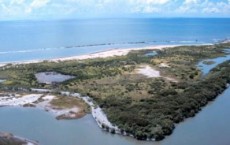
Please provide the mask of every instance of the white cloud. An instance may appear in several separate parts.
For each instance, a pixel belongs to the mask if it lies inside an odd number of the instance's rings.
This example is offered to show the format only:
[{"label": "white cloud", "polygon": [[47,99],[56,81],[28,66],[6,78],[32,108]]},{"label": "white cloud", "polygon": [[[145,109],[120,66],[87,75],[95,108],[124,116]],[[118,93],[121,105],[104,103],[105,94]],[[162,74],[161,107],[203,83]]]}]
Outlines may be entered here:
[{"label": "white cloud", "polygon": [[230,3],[229,3],[225,1],[221,1],[203,0],[185,0],[183,4],[177,9],[177,13],[179,14],[184,13],[186,16],[186,14],[202,16],[200,15],[207,15],[212,16],[214,14],[220,15],[221,16],[226,15],[230,16]]},{"label": "white cloud", "polygon": [[51,0],[35,0],[29,5],[34,8],[39,8],[44,6],[48,4],[47,3]]},{"label": "white cloud", "polygon": [[35,9],[36,9],[46,6],[49,2],[51,0],[33,0],[30,4],[26,9],[25,11],[26,13],[30,13]]},{"label": "white cloud", "polygon": [[140,4],[148,6],[151,5],[163,5],[171,1],[169,0],[129,0],[127,1],[131,4]]},{"label": "white cloud", "polygon": [[11,0],[10,5],[21,5],[25,3],[25,0]]},{"label": "white cloud", "polygon": [[204,15],[208,16],[213,14],[217,14],[220,16],[224,15],[230,17],[230,0],[173,0],[0,0],[0,19],[7,18],[33,18],[40,17],[38,18],[61,17],[101,17],[106,16],[104,17],[117,16],[115,17],[124,16],[136,16],[140,14],[142,15],[155,16],[185,16],[189,15],[196,16]]},{"label": "white cloud", "polygon": [[148,6],[144,8],[143,11],[145,13],[158,13],[160,10],[157,8],[149,6]]},{"label": "white cloud", "polygon": [[140,3],[150,5],[154,4],[158,5],[167,4],[165,3],[169,2],[169,0],[133,0],[136,1],[138,3]]},{"label": "white cloud", "polygon": [[220,11],[221,10],[215,7],[207,8],[209,7],[205,8],[201,11],[204,13],[219,13]]},{"label": "white cloud", "polygon": [[18,4],[14,3],[15,2],[16,2],[15,0],[12,4],[12,2],[6,3],[4,2],[6,1],[0,1],[0,17],[1,15],[4,16],[8,17],[11,16],[15,16],[19,14],[21,9],[17,6],[15,6],[19,4],[17,3]]},{"label": "white cloud", "polygon": [[188,5],[189,4],[196,4],[200,1],[198,0],[185,0],[184,4]]},{"label": "white cloud", "polygon": [[163,7],[163,6],[168,4],[168,3],[173,1],[174,0],[169,1],[171,0],[128,0],[128,4],[130,8],[130,11],[134,13],[144,13],[148,14],[155,13],[160,13],[162,9],[161,7]]}]

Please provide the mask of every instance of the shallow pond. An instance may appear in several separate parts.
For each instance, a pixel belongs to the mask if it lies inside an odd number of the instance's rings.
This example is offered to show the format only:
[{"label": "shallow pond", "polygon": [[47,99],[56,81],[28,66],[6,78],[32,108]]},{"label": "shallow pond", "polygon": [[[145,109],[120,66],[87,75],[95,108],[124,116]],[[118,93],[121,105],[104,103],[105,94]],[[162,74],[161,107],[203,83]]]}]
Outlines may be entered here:
[{"label": "shallow pond", "polygon": [[66,75],[61,74],[56,72],[43,72],[35,74],[35,76],[37,79],[39,83],[51,84],[54,83],[60,83],[68,80],[74,78],[74,76]]},{"label": "shallow pond", "polygon": [[213,102],[206,107],[198,114],[193,118],[188,119],[177,126],[172,135],[168,137],[164,140],[160,142],[152,142],[138,141],[130,137],[126,137],[118,135],[114,135],[107,133],[103,131],[99,128],[94,120],[90,114],[78,120],[64,120],[58,121],[50,114],[41,110],[33,108],[14,108],[10,107],[0,108],[0,131],[12,132],[13,133],[20,136],[39,141],[43,145],[230,145],[230,140],[229,136],[230,132],[230,126],[228,125],[230,121],[230,88],[229,88]]},{"label": "shallow pond", "polygon": [[152,56],[156,56],[158,53],[155,51],[151,51],[147,53],[146,52],[145,56],[152,57]]},{"label": "shallow pond", "polygon": [[[218,65],[228,60],[230,60],[230,56],[229,52],[230,54],[230,49],[225,49],[226,56],[216,58],[212,59],[207,59],[200,62],[199,62],[197,66],[198,66],[198,68],[202,71],[203,75],[203,76],[207,75],[210,71]],[[208,62],[214,62],[210,64],[205,63]]]}]

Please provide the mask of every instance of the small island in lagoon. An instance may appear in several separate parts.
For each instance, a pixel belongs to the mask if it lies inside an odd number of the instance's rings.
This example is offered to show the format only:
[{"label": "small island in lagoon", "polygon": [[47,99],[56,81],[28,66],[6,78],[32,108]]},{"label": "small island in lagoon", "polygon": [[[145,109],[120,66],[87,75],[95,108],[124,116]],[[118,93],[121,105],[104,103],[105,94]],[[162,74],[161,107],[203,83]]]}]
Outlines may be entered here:
[{"label": "small island in lagoon", "polygon": [[[206,104],[214,99],[225,90],[230,81],[230,64],[229,60],[223,62],[209,72],[207,75],[203,76],[201,71],[196,65],[203,60],[226,56],[225,55],[230,46],[228,42],[211,45],[189,46],[162,46],[119,50],[117,49],[84,56],[42,61],[21,63],[16,63],[3,65],[0,69],[0,79],[3,80],[0,84],[1,89],[0,106],[13,106],[36,107],[41,108],[53,114],[58,119],[74,119],[82,117],[86,114],[91,112],[100,127],[112,133],[116,133],[124,135],[128,135],[140,140],[162,140],[165,136],[169,135],[173,132],[176,123],[180,123],[186,118],[195,116]],[[39,80],[38,74],[47,76],[42,78],[50,81]],[[149,54],[154,51],[154,56]],[[63,76],[63,80],[59,78]]]}]

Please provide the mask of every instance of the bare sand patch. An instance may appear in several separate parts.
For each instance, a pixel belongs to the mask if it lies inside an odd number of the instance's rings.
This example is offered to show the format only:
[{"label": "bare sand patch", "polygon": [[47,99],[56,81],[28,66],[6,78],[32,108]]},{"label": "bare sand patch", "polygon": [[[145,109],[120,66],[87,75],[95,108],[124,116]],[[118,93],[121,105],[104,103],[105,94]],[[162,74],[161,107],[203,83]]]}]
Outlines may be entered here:
[{"label": "bare sand patch", "polygon": [[170,68],[169,64],[165,63],[161,63],[160,65],[159,63],[159,67],[164,68]]},{"label": "bare sand patch", "polygon": [[141,74],[145,76],[150,78],[161,77],[160,72],[154,69],[148,65],[144,65],[146,66],[139,66],[141,67],[136,70],[138,74]]},{"label": "bare sand patch", "polygon": [[84,116],[83,112],[82,114],[82,109],[80,109],[77,105],[72,107],[68,107],[64,108],[65,107],[59,107],[55,106],[50,103],[52,100],[57,99],[57,97],[53,95],[35,94],[19,95],[21,94],[0,94],[0,106],[10,106],[29,107],[35,107],[46,110],[47,111],[53,114],[54,114],[55,117],[59,119],[73,119],[78,118]]},{"label": "bare sand patch", "polygon": [[172,82],[178,82],[176,79],[165,76],[163,76],[159,73],[161,72],[148,65],[143,65],[141,66],[134,71],[138,74],[140,74],[146,76],[148,78],[156,78],[160,77]]}]

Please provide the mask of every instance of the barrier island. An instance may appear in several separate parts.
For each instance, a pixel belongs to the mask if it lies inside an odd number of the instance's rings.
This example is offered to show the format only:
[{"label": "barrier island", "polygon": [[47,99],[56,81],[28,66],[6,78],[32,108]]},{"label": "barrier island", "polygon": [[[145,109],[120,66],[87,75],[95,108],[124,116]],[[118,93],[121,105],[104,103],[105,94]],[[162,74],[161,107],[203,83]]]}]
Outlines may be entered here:
[{"label": "barrier island", "polygon": [[[200,61],[225,56],[226,52],[225,50],[230,48],[230,43],[219,43],[221,44],[193,46],[178,46],[161,49],[149,49],[130,50],[126,55],[112,56],[100,58],[71,60],[71,59],[39,62],[35,63],[15,64],[8,64],[0,68],[0,79],[5,80],[0,83],[0,88],[2,92],[26,92],[33,91],[32,87],[44,90],[52,90],[53,94],[63,95],[59,91],[74,92],[80,93],[83,96],[87,96],[91,98],[105,113],[110,122],[120,130],[112,130],[105,124],[101,123],[101,127],[113,133],[119,133],[132,136],[140,140],[162,140],[166,136],[171,134],[176,124],[181,122],[187,118],[195,116],[201,109],[225,90],[230,82],[230,60],[225,61],[210,71],[207,75],[203,76],[201,70],[196,66]],[[71,78],[62,82],[53,82],[49,83],[41,82],[36,78],[36,73],[53,72],[67,76],[71,76]],[[65,108],[71,102],[67,99],[59,96],[60,100],[52,101],[52,103]]]}]

